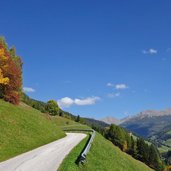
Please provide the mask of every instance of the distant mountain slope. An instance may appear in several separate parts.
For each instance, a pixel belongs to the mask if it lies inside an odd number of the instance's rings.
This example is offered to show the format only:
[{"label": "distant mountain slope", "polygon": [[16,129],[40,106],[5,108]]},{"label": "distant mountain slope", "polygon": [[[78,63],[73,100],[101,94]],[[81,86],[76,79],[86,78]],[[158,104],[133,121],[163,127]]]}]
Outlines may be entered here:
[{"label": "distant mountain slope", "polygon": [[105,122],[90,118],[83,118],[85,122],[88,126],[95,127],[104,128],[109,126],[109,124],[105,123]]},{"label": "distant mountain slope", "polygon": [[157,110],[148,110],[138,113],[140,114],[135,115],[135,117],[139,117],[142,118],[146,117],[161,116],[166,116],[171,115],[171,109],[166,109],[164,110],[159,111]]},{"label": "distant mountain slope", "polygon": [[114,124],[118,125],[122,122],[118,119],[113,117],[107,117],[103,118],[100,120],[108,124]]},{"label": "distant mountain slope", "polygon": [[132,117],[131,117],[120,125],[127,129],[137,134],[146,138],[155,134],[159,132],[168,125],[171,124],[171,109],[167,109],[162,111],[149,110],[142,112]]},{"label": "distant mountain slope", "polygon": [[139,114],[129,118],[128,120],[121,124],[121,126],[134,133],[147,139],[157,146],[164,159],[166,155],[164,154],[169,150],[171,150],[171,110],[169,109],[167,109],[162,111],[150,110],[139,113]]},{"label": "distant mountain slope", "polygon": [[160,148],[158,149],[162,152],[166,152],[167,150],[171,150],[171,124],[168,125],[161,130],[157,132],[151,136],[149,137],[149,141],[150,140]]}]

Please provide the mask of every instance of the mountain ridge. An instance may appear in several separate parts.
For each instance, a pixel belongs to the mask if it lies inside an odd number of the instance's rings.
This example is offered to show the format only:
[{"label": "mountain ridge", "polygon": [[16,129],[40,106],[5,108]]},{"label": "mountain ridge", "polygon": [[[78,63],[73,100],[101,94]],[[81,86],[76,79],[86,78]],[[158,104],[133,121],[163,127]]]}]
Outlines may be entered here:
[{"label": "mountain ridge", "polygon": [[171,116],[171,108],[166,108],[168,109],[160,110],[146,110],[138,113],[134,115],[128,116],[124,118],[120,119],[118,119],[112,116],[108,116],[104,118],[103,118],[100,120],[109,124],[113,124],[120,125],[130,121],[136,119],[140,120],[144,118],[156,117],[163,116]]}]

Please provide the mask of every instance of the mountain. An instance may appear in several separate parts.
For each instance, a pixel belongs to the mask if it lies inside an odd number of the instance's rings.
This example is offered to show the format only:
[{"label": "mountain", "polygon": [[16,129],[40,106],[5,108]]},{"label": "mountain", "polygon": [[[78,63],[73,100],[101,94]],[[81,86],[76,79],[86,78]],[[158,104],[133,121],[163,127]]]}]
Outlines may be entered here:
[{"label": "mountain", "polygon": [[120,125],[125,122],[130,120],[132,117],[130,116],[128,116],[122,119],[118,119],[114,117],[110,116],[103,118],[100,120],[108,124],[111,124]]},{"label": "mountain", "polygon": [[137,134],[146,138],[147,138],[160,131],[165,127],[170,124],[171,124],[171,109],[167,109],[165,110],[160,111],[154,110],[148,110],[141,112],[140,113],[136,115],[131,117],[120,124],[120,125],[129,130]]},{"label": "mountain", "polygon": [[109,126],[109,124],[105,123],[107,122],[97,120],[92,118],[83,118],[85,123],[89,126],[91,127],[95,127],[104,128]]},{"label": "mountain", "polygon": [[171,151],[171,109],[168,109],[160,111],[154,110],[149,110],[141,112],[138,114],[129,118],[128,120],[122,123],[121,123],[120,127],[121,126],[132,132],[137,135],[143,137],[147,139],[157,146],[159,151],[160,151],[162,158],[166,160],[167,161],[169,161],[169,159],[166,154],[170,149]]},{"label": "mountain", "polygon": [[157,110],[148,110],[141,112],[134,116],[130,117],[128,121],[132,119],[138,118],[142,119],[145,118],[149,117],[148,118],[152,117],[163,116],[170,116],[171,114],[171,109],[166,109],[164,110],[159,111]]},{"label": "mountain", "polygon": [[153,135],[154,134],[161,130],[168,125],[171,124],[171,109],[166,109],[164,110],[159,111],[157,110],[149,110],[143,111],[135,115],[126,117],[122,119],[118,119],[114,117],[106,117],[100,120],[108,124],[114,124],[119,125],[137,134],[146,138]]},{"label": "mountain", "polygon": [[129,116],[120,120],[112,117],[107,117],[102,119],[102,121],[103,121],[110,124],[113,123],[121,126],[132,132],[138,136],[144,137],[145,138],[157,145],[161,153],[166,152],[169,150],[171,150],[171,109],[166,109],[164,110],[159,111],[157,110],[149,110],[143,111],[133,116]]},{"label": "mountain", "polygon": [[100,120],[108,124],[114,124],[119,125],[121,122],[122,121],[118,119],[113,117],[106,117]]}]

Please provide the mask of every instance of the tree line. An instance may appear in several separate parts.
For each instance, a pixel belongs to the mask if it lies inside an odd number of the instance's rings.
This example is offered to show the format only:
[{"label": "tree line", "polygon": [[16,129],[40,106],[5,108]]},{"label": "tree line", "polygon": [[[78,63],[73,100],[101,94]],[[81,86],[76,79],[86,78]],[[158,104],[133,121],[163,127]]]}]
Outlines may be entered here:
[{"label": "tree line", "polygon": [[111,124],[109,128],[105,129],[101,129],[97,130],[99,131],[109,140],[115,145],[119,147],[122,151],[127,153],[136,159],[141,161],[157,171],[162,171],[164,170],[164,166],[162,162],[158,151],[156,147],[152,144],[147,143],[143,138],[139,138],[134,136],[130,133],[129,133],[123,128],[119,126],[112,124]]}]

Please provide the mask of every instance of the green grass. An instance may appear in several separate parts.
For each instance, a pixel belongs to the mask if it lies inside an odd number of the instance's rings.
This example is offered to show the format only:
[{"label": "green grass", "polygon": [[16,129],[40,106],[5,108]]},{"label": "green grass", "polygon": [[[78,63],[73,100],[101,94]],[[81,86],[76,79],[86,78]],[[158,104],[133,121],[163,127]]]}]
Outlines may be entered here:
[{"label": "green grass", "polygon": [[164,143],[167,145],[171,146],[171,139],[166,139],[168,140]]},{"label": "green grass", "polygon": [[[171,139],[168,139],[164,142],[163,142],[162,146],[158,148],[158,149],[160,153],[165,153],[170,150],[171,150],[171,143]],[[170,147],[168,147],[169,145]]]},{"label": "green grass", "polygon": [[56,116],[54,118],[53,116],[52,122],[58,126],[62,129],[66,130],[69,129],[67,130],[77,129],[79,130],[84,129],[82,130],[87,129],[92,129],[86,125],[84,125],[80,123],[74,121],[64,117]]},{"label": "green grass", "polygon": [[165,134],[170,135],[171,133],[171,131],[169,131]]},{"label": "green grass", "polygon": [[86,125],[85,125],[77,124],[79,125],[74,125],[68,126],[70,125],[61,127],[62,129],[67,130],[77,129],[78,130],[83,130],[92,129]]},{"label": "green grass", "polygon": [[[89,153],[88,152],[87,158],[87,162],[83,166],[79,166],[79,167],[75,164],[75,160],[80,153],[84,146],[86,140],[82,141],[68,156],[63,162],[59,170],[60,171],[111,171],[152,171],[152,169],[151,169],[143,163],[122,152],[120,149],[115,146],[109,141],[107,140],[99,134],[96,134],[96,136],[93,143]],[[71,162],[68,161],[72,160],[71,161]]]},{"label": "green grass", "polygon": [[167,150],[171,150],[171,148],[170,148],[166,146],[162,145],[162,146],[158,148],[158,149],[160,153],[165,153],[169,151]]},{"label": "green grass", "polygon": [[67,126],[78,125],[80,124],[76,122],[67,118],[58,116],[54,116],[52,122],[54,123],[58,126],[62,127],[65,126],[63,127]]},{"label": "green grass", "polygon": [[89,136],[88,136],[82,140],[81,143],[78,144],[70,153],[64,160],[60,166],[61,167],[57,170],[60,171],[80,171],[81,167],[82,169],[81,165],[79,166],[75,163],[78,158],[78,157],[81,153],[86,145],[89,138]]},{"label": "green grass", "polygon": [[3,101],[4,100],[0,100],[0,161],[2,161],[10,158],[17,155],[35,148],[40,146],[46,144],[63,137],[65,136],[65,134],[58,125],[58,124],[54,122],[53,118],[48,115],[42,113],[24,104],[23,104],[19,106],[15,106]]}]

